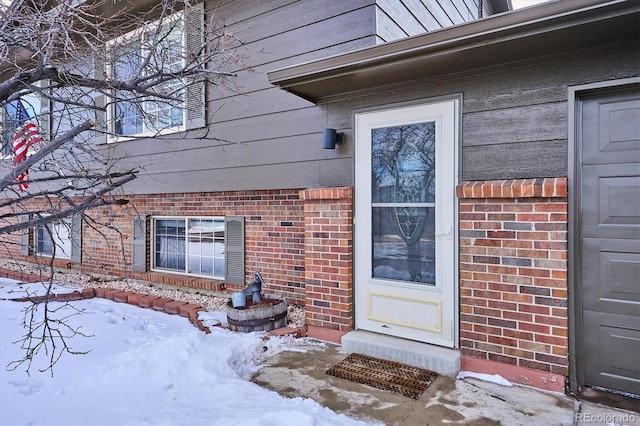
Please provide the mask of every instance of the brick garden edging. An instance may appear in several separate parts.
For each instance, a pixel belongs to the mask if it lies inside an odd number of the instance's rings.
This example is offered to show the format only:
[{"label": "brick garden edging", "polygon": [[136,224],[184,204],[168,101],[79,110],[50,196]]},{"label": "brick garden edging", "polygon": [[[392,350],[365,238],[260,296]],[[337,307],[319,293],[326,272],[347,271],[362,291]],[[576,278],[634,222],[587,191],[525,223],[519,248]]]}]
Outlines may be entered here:
[{"label": "brick garden edging", "polygon": [[[207,334],[211,333],[210,329],[203,324],[199,318],[199,311],[208,311],[200,305],[154,295],[150,295],[108,288],[86,288],[81,290],[68,293],[49,294],[48,296],[35,296],[14,298],[9,300],[20,302],[42,303],[48,300],[50,301],[65,302],[88,299],[98,297],[143,308],[151,309],[173,315],[178,315],[189,319],[195,327]],[[0,276],[13,279],[27,283],[45,281],[51,277],[37,274],[28,274],[15,271],[0,269]],[[278,336],[291,335],[297,338],[307,336],[307,327],[292,328],[288,326],[267,332],[268,336]],[[223,326],[218,325],[218,327],[227,328]]]}]

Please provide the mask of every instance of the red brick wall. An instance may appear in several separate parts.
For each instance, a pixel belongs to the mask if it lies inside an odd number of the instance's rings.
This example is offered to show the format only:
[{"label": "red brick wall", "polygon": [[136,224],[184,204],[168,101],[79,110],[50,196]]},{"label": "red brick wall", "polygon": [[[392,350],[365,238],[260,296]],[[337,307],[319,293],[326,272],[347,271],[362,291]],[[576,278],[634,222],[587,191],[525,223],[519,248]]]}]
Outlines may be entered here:
[{"label": "red brick wall", "polygon": [[566,178],[539,179],[486,182],[466,182],[457,187],[460,212],[460,347],[463,355],[566,376],[568,375],[567,298],[567,219]]},{"label": "red brick wall", "polygon": [[[97,209],[90,214],[95,222],[83,224],[82,263],[79,267],[84,272],[95,273],[155,281],[204,289],[217,289],[216,281],[166,273],[136,273],[131,270],[132,229],[132,219],[134,215],[169,216],[222,216],[237,215],[245,217],[246,243],[245,247],[247,280],[254,271],[260,271],[267,284],[266,294],[276,294],[296,303],[304,303],[305,282],[304,237],[304,213],[298,190],[270,190],[264,191],[139,195],[129,196],[129,205]],[[2,257],[20,258],[18,245],[0,247]]]},{"label": "red brick wall", "polygon": [[304,201],[305,227],[305,268],[306,300],[305,309],[307,325],[346,332],[351,330],[353,325],[353,254],[352,187],[313,189],[300,192],[300,196]]},{"label": "red brick wall", "polygon": [[[20,246],[21,236],[19,232],[8,234],[4,234],[0,235],[0,259],[10,259],[20,255]],[[18,222],[18,218],[7,218],[2,221],[3,225],[8,226]],[[10,209],[0,209],[0,215],[11,214]],[[0,203],[4,201],[0,198]]]},{"label": "red brick wall", "polygon": [[[7,217],[3,219],[4,224],[8,225],[19,222],[19,216],[28,215],[38,212],[44,216],[57,209],[68,209],[70,204],[55,197],[36,197],[32,199],[22,200],[11,207],[0,208],[0,215],[6,215]],[[37,259],[32,255],[23,258],[20,253],[21,247],[21,231],[8,234],[0,235],[0,259],[10,259],[23,260],[33,262],[39,262],[45,259],[47,265],[49,262],[50,258]],[[69,259],[57,258],[54,263],[56,267],[64,268],[70,266]],[[34,231],[29,231],[29,239],[30,253],[34,253],[32,249],[35,242]],[[79,203],[80,199],[74,199],[73,203]],[[0,204],[4,203],[5,200],[0,199]],[[120,209],[117,205],[114,209]]]}]

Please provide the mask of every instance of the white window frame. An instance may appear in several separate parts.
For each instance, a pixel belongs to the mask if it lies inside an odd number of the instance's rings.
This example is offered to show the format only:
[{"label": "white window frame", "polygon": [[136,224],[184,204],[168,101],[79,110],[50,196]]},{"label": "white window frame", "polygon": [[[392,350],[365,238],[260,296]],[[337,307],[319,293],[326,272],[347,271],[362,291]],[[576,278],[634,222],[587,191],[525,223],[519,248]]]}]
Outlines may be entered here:
[{"label": "white window frame", "polygon": [[[54,256],[54,252],[49,253],[40,251],[39,249],[40,241],[39,237],[40,229],[43,229],[43,232],[47,232],[45,227],[49,227],[51,230],[52,244],[56,246],[55,253],[55,258],[71,259],[72,251],[72,237],[73,231],[72,218],[64,218],[55,221],[42,224],[35,227],[34,232],[34,251],[36,255],[49,258]],[[66,229],[66,238],[63,238],[64,229]]]},{"label": "white window frame", "polygon": [[[223,244],[222,252],[217,256],[214,249],[214,253],[212,257],[213,265],[212,275],[206,275],[189,272],[189,260],[190,251],[188,242],[189,222],[192,220],[210,220],[214,222],[218,222],[222,231],[226,232],[225,216],[153,216],[151,219],[151,239],[150,250],[151,270],[156,272],[169,273],[216,279],[225,279],[225,268],[226,248],[224,235],[219,238],[214,237],[214,243],[218,242]],[[156,265],[156,256],[157,252],[156,247],[157,220],[174,220],[183,221],[185,225],[185,262],[183,270],[160,267]],[[215,275],[215,262],[217,258],[222,262],[223,268],[221,275]]]},{"label": "white window frame", "polygon": [[[107,142],[111,143],[135,139],[137,138],[162,135],[171,134],[187,130],[187,122],[188,118],[187,109],[187,91],[183,89],[184,91],[183,98],[179,107],[182,111],[182,125],[170,127],[159,130],[145,128],[145,120],[142,120],[143,127],[142,132],[133,134],[123,135],[117,135],[115,132],[115,116],[114,111],[117,103],[114,98],[110,99],[106,114],[108,133]],[[107,44],[108,53],[116,48],[128,45],[136,42],[142,40],[145,34],[153,33],[161,23],[157,21],[142,28],[137,29],[113,40]],[[162,25],[172,25],[180,19],[182,29],[181,38],[182,52],[186,51],[187,41],[187,36],[184,12],[179,12],[163,20]],[[114,77],[114,64],[107,61],[106,68],[107,76]],[[181,57],[182,63],[184,66],[184,56]],[[153,100],[149,100],[141,102],[153,102]]]}]

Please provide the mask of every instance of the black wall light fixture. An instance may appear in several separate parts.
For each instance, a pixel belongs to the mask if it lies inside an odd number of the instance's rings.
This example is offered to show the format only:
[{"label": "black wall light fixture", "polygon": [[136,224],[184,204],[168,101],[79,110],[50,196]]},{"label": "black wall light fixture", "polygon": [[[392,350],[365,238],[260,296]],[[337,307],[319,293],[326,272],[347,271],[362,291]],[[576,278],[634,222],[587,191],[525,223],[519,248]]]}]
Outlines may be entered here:
[{"label": "black wall light fixture", "polygon": [[343,141],[343,132],[338,132],[334,129],[328,128],[324,128],[322,136],[322,149],[335,149],[336,144],[341,145]]}]

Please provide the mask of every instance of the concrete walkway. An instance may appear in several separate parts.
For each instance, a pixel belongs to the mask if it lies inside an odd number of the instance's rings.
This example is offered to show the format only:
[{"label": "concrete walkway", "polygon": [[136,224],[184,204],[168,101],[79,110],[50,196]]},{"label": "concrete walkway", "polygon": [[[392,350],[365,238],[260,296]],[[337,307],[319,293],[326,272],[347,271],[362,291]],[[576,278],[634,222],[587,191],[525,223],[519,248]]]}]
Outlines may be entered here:
[{"label": "concrete walkway", "polygon": [[393,392],[380,390],[327,375],[326,370],[347,356],[337,345],[328,344],[323,347],[303,352],[284,352],[270,358],[252,380],[257,384],[291,398],[300,397],[312,398],[322,405],[335,411],[373,423],[403,426],[454,424],[475,425],[569,425],[579,424],[602,425],[640,425],[640,414],[576,400],[560,394],[542,392],[536,389],[517,386],[508,387],[475,379],[458,380],[447,377],[438,377],[417,401]]}]

